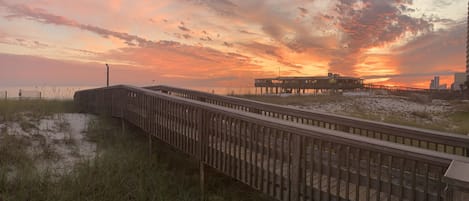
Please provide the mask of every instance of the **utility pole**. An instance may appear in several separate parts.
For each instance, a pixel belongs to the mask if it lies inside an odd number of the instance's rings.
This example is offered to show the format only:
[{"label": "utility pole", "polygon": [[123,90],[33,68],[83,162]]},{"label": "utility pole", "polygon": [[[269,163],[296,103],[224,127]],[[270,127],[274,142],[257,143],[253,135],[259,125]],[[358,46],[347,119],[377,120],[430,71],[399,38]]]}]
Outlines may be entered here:
[{"label": "utility pole", "polygon": [[110,65],[106,64],[107,70],[107,85],[105,86],[109,87],[109,66]]}]

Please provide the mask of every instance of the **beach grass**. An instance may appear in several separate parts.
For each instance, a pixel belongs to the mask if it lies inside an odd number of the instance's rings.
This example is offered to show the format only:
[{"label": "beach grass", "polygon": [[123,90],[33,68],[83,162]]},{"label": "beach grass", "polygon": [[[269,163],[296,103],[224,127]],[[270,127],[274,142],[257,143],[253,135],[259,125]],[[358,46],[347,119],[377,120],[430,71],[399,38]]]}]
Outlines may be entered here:
[{"label": "beach grass", "polygon": [[[150,150],[147,135],[139,129],[127,124],[125,132],[121,129],[119,120],[108,117],[98,117],[87,124],[86,139],[97,144],[97,154],[95,158],[79,162],[69,171],[57,178],[53,172],[45,171],[39,171],[34,164],[36,159],[28,154],[28,138],[20,138],[0,132],[0,196],[0,201],[16,201],[67,200],[71,201],[92,200],[126,201],[133,200],[182,201],[200,200],[199,165],[197,161],[161,142],[155,139]],[[241,183],[220,174],[210,168],[206,168],[206,201],[256,201],[271,200]],[[37,112],[43,114],[53,114],[57,112],[66,112],[75,111],[72,104],[68,102],[58,102],[59,106],[50,105],[57,103],[39,102],[31,101],[19,103],[9,102],[1,102],[12,107],[0,106],[3,111],[7,111],[12,115],[24,113]]]},{"label": "beach grass", "polygon": [[[383,116],[375,114],[371,111],[367,110],[366,106],[357,104],[352,102],[347,108],[347,111],[343,111],[339,114],[347,116],[376,121],[381,121],[387,123],[402,125],[433,130],[468,135],[469,133],[469,103],[460,101],[450,101],[449,103],[453,106],[453,110],[446,112],[440,121],[432,121],[432,114],[425,111],[417,111],[411,112],[411,116],[416,117],[415,119],[410,118],[404,119],[396,116],[391,112],[387,115]],[[237,97],[263,102],[281,105],[298,106],[298,107],[307,106],[313,103],[318,104],[325,103],[340,103],[340,102],[353,100],[354,97],[346,97],[338,95],[295,95],[283,97],[271,95],[270,96],[242,95]],[[416,97],[410,97],[409,100],[417,103],[428,104],[429,101],[414,100]],[[431,124],[420,120],[428,120]]]},{"label": "beach grass", "polygon": [[25,117],[29,117],[37,120],[38,119],[58,113],[71,113],[77,111],[73,100],[54,100],[36,99],[32,99],[16,100],[8,99],[6,100],[0,100],[0,122],[11,121],[18,121]]}]

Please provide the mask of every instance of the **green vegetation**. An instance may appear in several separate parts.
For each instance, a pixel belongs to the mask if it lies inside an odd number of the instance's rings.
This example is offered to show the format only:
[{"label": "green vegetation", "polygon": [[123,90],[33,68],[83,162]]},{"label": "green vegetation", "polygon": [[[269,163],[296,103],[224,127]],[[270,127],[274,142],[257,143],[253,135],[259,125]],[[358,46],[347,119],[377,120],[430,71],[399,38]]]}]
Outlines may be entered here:
[{"label": "green vegetation", "polygon": [[[198,163],[185,155],[172,149],[166,144],[153,140],[152,152],[150,155],[147,135],[138,129],[130,127],[123,135],[120,126],[120,121],[115,119],[100,117],[88,123],[86,138],[97,145],[97,155],[94,159],[81,161],[70,171],[58,177],[51,171],[39,171],[35,164],[37,159],[28,154],[28,138],[19,138],[0,131],[0,201],[69,200],[93,200],[126,201],[137,200],[180,201],[199,200],[200,194]],[[210,201],[270,200],[240,183],[207,168],[206,173],[206,198]],[[37,108],[33,104],[25,103],[2,102],[0,107],[3,111],[8,110],[13,117],[18,113],[29,112],[29,110],[22,108],[21,104],[45,115],[57,112],[74,111],[69,103],[62,102],[63,109],[48,110]],[[51,162],[55,160],[53,151],[48,152],[46,147],[39,160]],[[48,102],[43,102],[43,107],[53,107]],[[5,107],[4,103],[12,105],[12,108]],[[57,126],[67,129],[67,124]]]},{"label": "green vegetation", "polygon": [[461,104],[456,107],[457,110],[449,116],[452,122],[453,122],[458,125],[459,125],[456,131],[456,132],[465,134],[469,134],[469,103],[465,103],[467,104]]},{"label": "green vegetation", "polygon": [[[416,118],[402,118],[397,115],[395,115],[392,110],[389,114],[383,116],[375,113],[369,110],[366,105],[361,105],[353,102],[347,106],[346,111],[341,111],[340,115],[344,115],[354,117],[376,121],[421,128],[446,132],[450,132],[462,134],[469,134],[469,103],[465,103],[460,101],[449,101],[453,108],[453,110],[447,114],[440,115],[441,119],[437,120],[432,119],[433,114],[425,111],[412,111],[409,115]],[[353,97],[346,97],[337,95],[323,96],[306,95],[300,96],[293,95],[285,97],[273,96],[265,96],[246,95],[242,96],[237,96],[237,97],[275,104],[283,105],[304,106],[312,105],[310,103],[338,103],[353,100]],[[406,100],[422,104],[430,104],[431,100],[423,96],[413,95]]]},{"label": "green vegetation", "polygon": [[[4,122],[13,121],[19,122],[26,117],[34,120],[38,120],[46,116],[49,116],[56,113],[63,113],[76,112],[76,109],[74,105],[73,100],[55,100],[33,99],[28,100],[0,100],[0,123]],[[28,127],[28,125],[25,126]]]}]

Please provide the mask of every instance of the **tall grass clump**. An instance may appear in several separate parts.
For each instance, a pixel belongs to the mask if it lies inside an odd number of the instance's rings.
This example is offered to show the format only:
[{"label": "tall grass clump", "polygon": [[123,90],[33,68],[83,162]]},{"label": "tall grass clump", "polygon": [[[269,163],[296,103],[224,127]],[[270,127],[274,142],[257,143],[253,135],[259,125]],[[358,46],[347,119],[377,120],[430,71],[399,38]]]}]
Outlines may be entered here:
[{"label": "tall grass clump", "polygon": [[[124,201],[135,200],[180,201],[187,201],[200,200],[199,171],[197,162],[157,140],[153,140],[152,152],[149,151],[148,136],[140,130],[129,125],[125,132],[122,132],[119,120],[99,117],[88,124],[86,136],[88,140],[97,143],[97,156],[91,160],[85,160],[77,164],[72,171],[58,178],[54,178],[47,174],[40,174],[35,170],[18,169],[18,175],[13,179],[8,179],[0,173],[0,200],[5,201],[30,200],[65,200],[69,201],[94,200]],[[222,175],[218,174],[209,168],[206,173],[206,196],[208,201],[252,201],[271,200],[263,197],[249,188]]]},{"label": "tall grass clump", "polygon": [[58,113],[68,113],[77,112],[73,100],[55,100],[35,99],[13,100],[7,99],[9,100],[0,100],[0,122],[11,121],[16,121],[20,119],[25,115],[33,118],[34,119],[38,119]]}]

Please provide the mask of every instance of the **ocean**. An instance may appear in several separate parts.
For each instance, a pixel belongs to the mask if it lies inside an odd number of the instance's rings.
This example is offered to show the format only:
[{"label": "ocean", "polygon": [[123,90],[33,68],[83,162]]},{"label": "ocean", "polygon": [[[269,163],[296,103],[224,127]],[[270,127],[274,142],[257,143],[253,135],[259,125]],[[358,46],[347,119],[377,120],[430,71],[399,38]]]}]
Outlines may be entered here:
[{"label": "ocean", "polygon": [[[5,98],[5,93],[8,98],[18,98],[20,94],[20,89],[22,93],[22,97],[30,97],[37,98],[40,92],[41,98],[50,99],[72,99],[75,92],[81,90],[96,88],[103,86],[22,86],[4,87],[0,86],[0,98]],[[254,95],[261,92],[253,87],[179,87],[181,88],[185,88],[211,93],[222,95]]]}]

